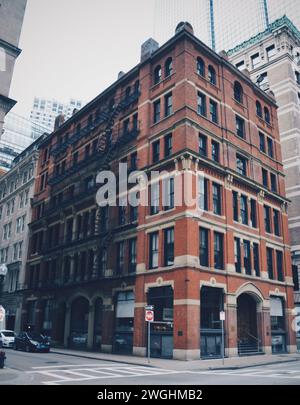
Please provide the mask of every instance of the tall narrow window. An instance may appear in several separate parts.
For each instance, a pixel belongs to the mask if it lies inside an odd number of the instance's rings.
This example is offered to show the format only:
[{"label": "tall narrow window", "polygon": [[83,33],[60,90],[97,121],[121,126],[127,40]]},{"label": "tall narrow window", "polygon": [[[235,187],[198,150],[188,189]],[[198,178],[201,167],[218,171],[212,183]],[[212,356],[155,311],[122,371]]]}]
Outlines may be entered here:
[{"label": "tall narrow window", "polygon": [[235,270],[237,273],[241,273],[241,254],[240,243],[240,239],[238,238],[234,238],[234,247],[235,265]]},{"label": "tall narrow window", "polygon": [[273,192],[277,192],[277,178],[275,174],[271,173],[270,174],[271,189]]},{"label": "tall narrow window", "polygon": [[250,214],[251,226],[254,228],[258,227],[257,226],[257,215],[256,200],[252,199],[251,198],[250,205]]},{"label": "tall narrow window", "polygon": [[241,84],[239,82],[235,82],[234,85],[234,98],[237,102],[242,103],[243,103],[243,90]]},{"label": "tall narrow window", "polygon": [[137,253],[137,249],[136,247],[137,243],[137,239],[135,238],[129,240],[129,267],[128,269],[129,273],[134,273],[136,270],[137,256],[136,258]]},{"label": "tall narrow window", "polygon": [[241,215],[241,220],[243,224],[248,225],[248,201],[247,196],[242,195],[240,201],[241,205],[240,209]]},{"label": "tall narrow window", "polygon": [[161,66],[159,65],[155,68],[154,73],[154,84],[158,84],[161,80],[162,76],[162,73]]},{"label": "tall narrow window", "polygon": [[268,187],[268,173],[266,169],[262,168],[262,182],[265,187]]},{"label": "tall narrow window", "polygon": [[158,101],[155,101],[153,107],[154,105],[154,123],[155,123],[159,122],[160,118],[160,111],[161,109],[160,100],[156,100]]},{"label": "tall narrow window", "polygon": [[232,192],[233,200],[233,217],[234,221],[238,221],[239,219],[238,201],[238,193],[235,191]]},{"label": "tall narrow window", "polygon": [[250,241],[246,240],[243,241],[244,255],[244,267],[247,275],[251,275],[251,263],[250,246]]},{"label": "tall narrow window", "polygon": [[268,108],[266,107],[264,107],[264,113],[265,121],[268,123],[266,124],[270,124],[270,113]]},{"label": "tall narrow window", "polygon": [[171,155],[172,153],[172,134],[169,134],[164,137],[164,156],[167,157]]},{"label": "tall narrow window", "polygon": [[203,266],[208,267],[209,265],[209,230],[204,228],[200,228],[199,233],[200,244],[199,249],[199,257],[200,265]]},{"label": "tall narrow window", "polygon": [[214,268],[217,269],[224,269],[223,246],[223,240],[224,236],[222,233],[214,232]]},{"label": "tall narrow window", "polygon": [[164,230],[164,265],[166,266],[170,266],[174,264],[174,228],[172,228]]},{"label": "tall narrow window", "polygon": [[159,211],[159,206],[160,202],[159,195],[159,182],[155,182],[151,184],[151,201],[150,214],[153,215],[158,213]]},{"label": "tall narrow window", "polygon": [[257,243],[253,243],[253,257],[254,265],[255,275],[258,277],[260,274],[260,268],[259,251],[259,245]]},{"label": "tall narrow window", "polygon": [[198,114],[203,115],[201,116],[206,116],[206,96],[202,93],[198,92],[197,104],[197,108]]},{"label": "tall narrow window", "polygon": [[240,155],[236,155],[236,164],[237,172],[245,176],[247,175],[247,159],[244,157]]},{"label": "tall narrow window", "polygon": [[160,140],[158,140],[152,143],[152,160],[154,164],[160,160]]},{"label": "tall narrow window", "polygon": [[220,146],[218,142],[213,141],[211,142],[212,152],[212,160],[216,162],[219,162],[220,160],[220,150],[219,152]]},{"label": "tall narrow window", "polygon": [[165,115],[166,117],[172,114],[173,110],[172,93],[170,93],[165,96]]},{"label": "tall narrow window", "polygon": [[202,60],[199,56],[197,59],[197,73],[202,76],[205,77],[205,65],[203,59]]},{"label": "tall narrow window", "polygon": [[202,210],[208,210],[208,180],[203,177],[204,176],[199,176],[198,180],[199,196],[199,208]]},{"label": "tall narrow window", "polygon": [[269,279],[274,279],[273,264],[273,249],[269,248],[266,249],[267,257],[267,267],[268,275]]},{"label": "tall narrow window", "polygon": [[263,133],[259,132],[259,139],[260,151],[264,153],[266,152],[265,137],[265,135]]},{"label": "tall narrow window", "polygon": [[117,266],[118,272],[119,274],[123,273],[124,269],[124,259],[125,245],[124,241],[122,241],[118,243],[117,248],[118,246],[117,255],[117,261],[118,259]]},{"label": "tall narrow window", "polygon": [[261,119],[262,117],[262,110],[261,103],[258,101],[256,101],[256,111],[257,117],[258,115]]},{"label": "tall narrow window", "polygon": [[173,64],[172,59],[171,57],[167,59],[165,63],[165,77],[171,76],[173,72]]},{"label": "tall narrow window", "polygon": [[212,186],[213,192],[213,213],[219,215],[221,215],[222,211],[222,207],[221,192],[221,185],[215,183],[214,182]]},{"label": "tall narrow window", "polygon": [[164,210],[168,210],[174,208],[174,177],[169,177],[171,178],[163,179],[164,194],[163,192],[163,196],[164,200],[163,202]]},{"label": "tall narrow window", "polygon": [[239,137],[244,138],[245,138],[245,120],[240,117],[236,115],[236,133]]},{"label": "tall narrow window", "polygon": [[209,65],[208,70],[208,79],[211,84],[216,85],[216,72],[213,66]]},{"label": "tall narrow window", "polygon": [[283,266],[283,255],[282,251],[277,250],[276,253],[277,271],[277,277],[278,281],[284,281]]},{"label": "tall narrow window", "polygon": [[265,226],[265,230],[267,233],[271,233],[271,224],[270,211],[270,207],[266,206],[264,206],[264,218]]},{"label": "tall narrow window", "polygon": [[210,118],[212,122],[217,123],[218,123],[218,116],[217,103],[215,101],[211,100],[210,101]]},{"label": "tall narrow window", "polygon": [[207,156],[207,137],[205,135],[199,134],[199,154],[202,156]]},{"label": "tall narrow window", "polygon": [[274,229],[274,233],[276,236],[280,236],[280,226],[279,211],[274,209],[273,212],[273,219]]},{"label": "tall narrow window", "polygon": [[149,267],[152,268],[157,268],[158,266],[158,232],[153,232],[155,233],[151,233],[149,239]]}]

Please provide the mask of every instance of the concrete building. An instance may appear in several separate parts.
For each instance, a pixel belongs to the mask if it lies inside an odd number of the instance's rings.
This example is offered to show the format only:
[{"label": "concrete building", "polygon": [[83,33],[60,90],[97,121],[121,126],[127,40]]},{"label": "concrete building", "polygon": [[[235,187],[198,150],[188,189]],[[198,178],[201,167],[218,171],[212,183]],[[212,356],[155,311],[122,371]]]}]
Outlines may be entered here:
[{"label": "concrete building", "polygon": [[[194,36],[190,24],[181,22],[172,38],[161,47],[152,39],[143,44],[141,62],[109,87],[58,128],[41,144],[33,203],[33,216],[30,226],[31,235],[26,275],[22,326],[49,334],[54,343],[76,348],[83,347],[105,352],[128,353],[145,356],[147,345],[147,332],[144,304],[154,305],[155,321],[151,326],[151,356],[188,359],[219,357],[222,351],[220,311],[225,310],[225,354],[231,357],[239,354],[295,352],[295,334],[291,327],[294,306],[291,262],[288,232],[287,205],[276,106],[273,96],[260,89],[244,74],[228,62],[227,57],[218,55]],[[142,194],[149,190],[149,198],[137,207],[123,204],[125,194],[119,193],[116,206],[99,207],[95,200],[97,174],[108,167],[117,175],[125,173],[120,164],[128,163],[129,173],[138,168],[147,176]],[[153,170],[164,171],[164,178],[147,180]],[[176,198],[184,192],[185,197],[192,191],[195,200],[191,203]],[[270,149],[264,154],[260,149],[261,133]],[[258,117],[256,113],[256,103],[261,105],[264,116]],[[187,177],[181,182],[184,172]]]},{"label": "concrete building", "polygon": [[0,303],[4,308],[6,312],[6,328],[19,332],[21,325],[21,313],[22,293],[24,289],[25,272],[29,235],[28,223],[31,221],[31,213],[30,200],[33,196],[37,165],[39,140],[37,140],[14,159],[11,170],[0,177],[0,263],[7,266],[8,271],[5,277],[0,281]]},{"label": "concrete building", "polygon": [[22,152],[32,143],[43,134],[48,131],[51,132],[47,127],[33,122],[23,117],[16,114],[11,111],[6,115],[1,136],[0,137],[0,168],[6,171],[11,168],[14,158]]},{"label": "concrete building", "polygon": [[[80,100],[70,99],[69,103],[65,103],[52,99],[34,97],[33,105],[30,116],[30,120],[34,123],[40,126],[47,127],[48,132],[52,132],[54,129],[55,120],[58,115],[64,115],[65,119],[69,119],[73,114],[74,110],[78,110],[83,107],[84,103]],[[36,137],[36,132],[33,127],[33,136]]]},{"label": "concrete building", "polygon": [[268,25],[284,15],[287,15],[297,27],[300,27],[300,9],[298,0],[247,0],[247,12],[245,12],[245,0],[156,0],[155,4],[154,19],[154,35],[160,42],[164,42],[172,36],[173,27],[181,20],[190,21],[195,29],[195,35],[213,49],[218,51],[231,49],[238,44],[266,29]]},{"label": "concrete building", "polygon": [[9,93],[14,67],[16,58],[17,58],[21,51],[18,47],[19,41],[27,0],[2,0],[0,6],[0,137],[1,137],[5,115],[9,112],[16,102],[16,101],[9,98]]},{"label": "concrete building", "polygon": [[[299,290],[300,272],[300,32],[285,15],[271,24],[267,30],[228,51],[229,59],[233,64],[241,69],[247,69],[253,82],[258,83],[263,90],[270,91],[274,93],[278,107],[278,120],[283,161],[286,178],[286,188],[287,198],[292,202],[289,206],[289,229],[291,246],[292,260],[294,267],[295,301],[296,306],[300,313],[300,294]],[[263,143],[259,146],[264,149]]]}]

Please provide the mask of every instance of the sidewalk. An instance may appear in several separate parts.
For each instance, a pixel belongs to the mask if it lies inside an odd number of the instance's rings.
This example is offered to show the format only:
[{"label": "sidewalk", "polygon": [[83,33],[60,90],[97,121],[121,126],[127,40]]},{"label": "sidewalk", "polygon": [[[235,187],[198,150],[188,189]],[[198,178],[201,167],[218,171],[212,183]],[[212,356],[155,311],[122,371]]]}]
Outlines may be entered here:
[{"label": "sidewalk", "polygon": [[173,370],[177,371],[194,370],[234,369],[258,366],[263,365],[291,362],[300,360],[300,354],[296,353],[292,354],[264,355],[225,358],[223,366],[222,359],[200,360],[185,361],[151,358],[149,365],[147,358],[141,357],[115,354],[101,353],[53,348],[50,352],[63,355],[80,357],[89,359],[122,363],[141,366],[147,366]]}]

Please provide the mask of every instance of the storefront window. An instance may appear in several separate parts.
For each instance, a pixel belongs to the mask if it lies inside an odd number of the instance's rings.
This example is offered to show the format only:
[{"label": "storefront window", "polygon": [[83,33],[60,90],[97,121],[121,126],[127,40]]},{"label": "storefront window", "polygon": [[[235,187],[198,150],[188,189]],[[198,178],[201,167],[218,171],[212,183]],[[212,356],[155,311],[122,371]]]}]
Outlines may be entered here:
[{"label": "storefront window", "polygon": [[280,297],[270,297],[270,305],[271,325],[272,347],[272,353],[278,353],[286,351],[286,337],[285,322],[283,302]]},{"label": "storefront window", "polygon": [[133,339],[134,317],[134,305],[135,299],[133,291],[127,291],[125,292],[121,292],[117,294],[116,302],[115,325],[114,348],[115,353],[132,353]]}]

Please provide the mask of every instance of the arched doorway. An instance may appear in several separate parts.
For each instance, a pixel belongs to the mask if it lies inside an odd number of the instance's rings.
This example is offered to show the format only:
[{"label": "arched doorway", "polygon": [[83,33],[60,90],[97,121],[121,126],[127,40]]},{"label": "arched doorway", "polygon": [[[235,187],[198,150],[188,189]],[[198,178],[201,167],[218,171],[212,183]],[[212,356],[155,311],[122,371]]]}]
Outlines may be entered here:
[{"label": "arched doorway", "polygon": [[242,293],[237,300],[237,329],[238,347],[238,351],[239,355],[246,355],[257,354],[261,352],[261,345],[258,321],[258,306],[259,300],[252,294],[246,293]]},{"label": "arched doorway", "polygon": [[88,332],[88,322],[89,306],[89,302],[86,298],[82,297],[78,297],[72,302],[71,309],[70,337],[70,341],[69,343],[70,347],[75,348],[87,348]]}]

